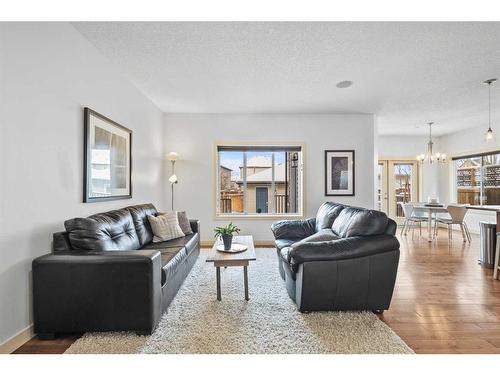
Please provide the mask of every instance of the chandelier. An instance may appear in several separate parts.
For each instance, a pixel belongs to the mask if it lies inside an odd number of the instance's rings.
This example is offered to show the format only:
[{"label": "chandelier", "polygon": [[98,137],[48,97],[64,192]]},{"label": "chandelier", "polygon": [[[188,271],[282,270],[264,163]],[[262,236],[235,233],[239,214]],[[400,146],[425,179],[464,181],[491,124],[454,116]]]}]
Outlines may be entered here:
[{"label": "chandelier", "polygon": [[435,163],[433,162],[441,163],[445,163],[446,161],[446,154],[442,153],[434,153],[433,149],[432,132],[432,128],[433,122],[428,122],[429,128],[429,140],[427,144],[427,151],[425,154],[421,154],[417,156],[417,160],[422,163],[426,162],[430,164]]}]

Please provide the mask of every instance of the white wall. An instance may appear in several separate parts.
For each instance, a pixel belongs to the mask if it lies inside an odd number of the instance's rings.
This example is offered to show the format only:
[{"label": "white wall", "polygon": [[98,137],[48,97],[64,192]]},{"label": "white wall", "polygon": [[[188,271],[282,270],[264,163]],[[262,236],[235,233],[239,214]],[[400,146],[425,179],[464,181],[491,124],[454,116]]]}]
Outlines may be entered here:
[{"label": "white wall", "polygon": [[[415,159],[417,155],[424,153],[426,150],[428,140],[428,136],[408,136],[386,135],[378,135],[378,155],[380,159],[387,158],[410,158]],[[443,172],[443,166],[423,164],[420,169],[421,189],[421,196],[424,201],[429,197],[438,197],[442,201],[446,201],[441,196],[438,175]],[[434,148],[437,152],[441,152],[439,139],[433,139],[434,144]]]},{"label": "white wall", "polygon": [[[116,69],[104,58],[68,23],[36,23],[14,24],[2,23],[0,27],[0,146],[0,344],[27,327],[32,319],[30,270],[32,258],[50,252],[52,232],[63,230],[63,220],[77,216],[83,216],[136,203],[152,202],[162,207],[165,197],[162,159],[163,151],[163,114],[130,83],[116,73]],[[83,106],[88,106],[133,130],[133,199],[89,204],[82,203],[83,128]]]},{"label": "white wall", "polygon": [[[496,139],[490,142],[486,142],[484,136],[488,126],[474,127],[440,137],[440,144],[444,151],[451,157],[490,151],[495,151],[500,150],[500,124],[495,123],[491,126],[496,135]],[[450,162],[447,168],[439,175],[440,195],[444,197],[447,201],[456,201],[456,196],[453,175],[453,163]],[[470,210],[467,214],[465,218],[471,232],[479,233],[479,221],[496,221],[496,213],[476,210]]]},{"label": "white wall", "polygon": [[[307,217],[314,216],[319,205],[325,201],[331,200],[372,208],[374,204],[374,186],[373,169],[375,156],[374,143],[375,129],[373,115],[316,115],[312,114],[268,115],[222,115],[171,114],[165,115],[166,135],[165,142],[167,151],[177,151],[181,157],[176,166],[176,172],[180,181],[175,187],[176,209],[185,209],[190,217],[201,219],[203,241],[213,239],[212,229],[221,223],[214,220],[213,216],[215,201],[214,182],[213,149],[216,141],[304,142],[306,146],[305,165],[305,213]],[[352,197],[325,197],[324,192],[324,152],[328,149],[355,149],[355,163],[356,195]],[[272,239],[270,224],[275,220],[269,219],[233,220],[245,233],[254,235],[255,240],[267,241]]]}]

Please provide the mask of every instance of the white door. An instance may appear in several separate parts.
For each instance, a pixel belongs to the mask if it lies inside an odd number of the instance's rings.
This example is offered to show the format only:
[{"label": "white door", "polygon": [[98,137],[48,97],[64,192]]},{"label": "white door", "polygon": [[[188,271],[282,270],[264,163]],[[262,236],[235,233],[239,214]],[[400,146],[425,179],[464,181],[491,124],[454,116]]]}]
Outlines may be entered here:
[{"label": "white door", "polygon": [[380,193],[379,206],[381,211],[386,212],[388,216],[401,225],[404,220],[404,215],[400,203],[414,202],[418,201],[418,164],[416,161],[400,160],[379,160],[378,169],[379,167],[379,189]]}]

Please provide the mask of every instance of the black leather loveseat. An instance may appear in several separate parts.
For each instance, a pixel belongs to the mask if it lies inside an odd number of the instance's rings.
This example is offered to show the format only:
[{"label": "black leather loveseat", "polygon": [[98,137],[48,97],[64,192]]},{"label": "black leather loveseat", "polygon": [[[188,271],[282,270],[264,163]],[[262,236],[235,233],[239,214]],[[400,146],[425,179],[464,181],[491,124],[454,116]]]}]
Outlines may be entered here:
[{"label": "black leather loveseat", "polygon": [[153,235],[147,216],[158,214],[153,204],[143,204],[81,218],[70,219],[65,222],[66,232],[53,233],[53,253],[36,258],[33,262],[34,331],[42,338],[52,338],[55,333],[101,331],[135,331],[140,334],[149,334],[155,329],[162,315],[172,300],[197,259],[200,249],[199,221],[193,220],[189,222],[194,233],[171,241],[152,243]]},{"label": "black leather loveseat", "polygon": [[336,310],[371,310],[380,312],[389,308],[395,283],[399,259],[399,243],[395,236],[396,223],[382,212],[327,202],[320,207],[315,218],[304,220],[281,221],[273,224],[272,228],[276,241],[280,275],[285,281],[288,294],[296,303],[300,311]]}]

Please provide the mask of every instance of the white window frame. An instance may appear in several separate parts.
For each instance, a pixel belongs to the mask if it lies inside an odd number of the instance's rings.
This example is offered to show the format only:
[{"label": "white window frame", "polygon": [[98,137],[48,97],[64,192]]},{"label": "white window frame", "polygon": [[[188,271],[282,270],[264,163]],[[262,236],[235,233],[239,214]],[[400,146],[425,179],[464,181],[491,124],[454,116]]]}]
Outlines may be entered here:
[{"label": "white window frame", "polygon": [[[214,194],[213,203],[213,216],[214,220],[248,219],[299,219],[304,218],[306,213],[305,200],[306,189],[305,184],[306,179],[305,156],[306,151],[305,144],[298,142],[288,142],[284,143],[268,142],[239,142],[215,141],[213,149],[213,190]],[[219,213],[220,201],[220,184],[219,167],[220,169],[219,147],[249,148],[253,147],[267,147],[300,147],[300,155],[298,163],[298,168],[300,168],[299,195],[299,202],[300,208],[298,213],[273,213],[275,209],[274,204],[275,199],[274,162],[274,153],[272,153],[272,181],[271,185],[272,193],[272,198],[269,207],[270,213],[262,214],[248,213],[248,196],[246,176],[246,153],[243,153],[243,171],[244,175],[243,182],[243,213],[239,214],[232,213],[228,214],[223,214]]]}]

